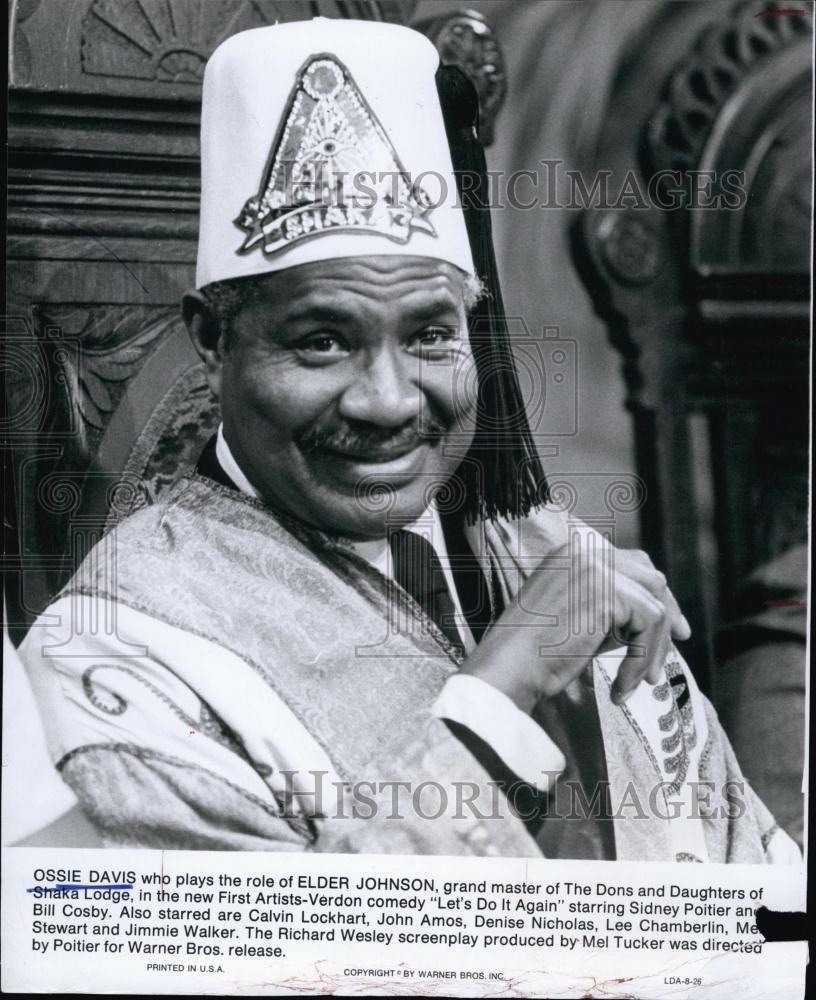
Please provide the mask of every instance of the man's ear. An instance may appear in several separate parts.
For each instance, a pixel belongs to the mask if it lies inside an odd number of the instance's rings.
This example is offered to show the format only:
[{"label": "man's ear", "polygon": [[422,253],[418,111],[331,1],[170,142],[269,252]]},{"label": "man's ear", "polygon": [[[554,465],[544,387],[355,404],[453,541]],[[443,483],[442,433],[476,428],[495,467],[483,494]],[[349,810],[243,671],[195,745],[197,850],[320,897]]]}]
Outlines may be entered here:
[{"label": "man's ear", "polygon": [[217,320],[206,298],[198,290],[191,290],[184,294],[182,302],[182,316],[191,339],[194,349],[205,365],[208,384],[215,397],[220,399],[221,377],[223,358],[223,341]]}]

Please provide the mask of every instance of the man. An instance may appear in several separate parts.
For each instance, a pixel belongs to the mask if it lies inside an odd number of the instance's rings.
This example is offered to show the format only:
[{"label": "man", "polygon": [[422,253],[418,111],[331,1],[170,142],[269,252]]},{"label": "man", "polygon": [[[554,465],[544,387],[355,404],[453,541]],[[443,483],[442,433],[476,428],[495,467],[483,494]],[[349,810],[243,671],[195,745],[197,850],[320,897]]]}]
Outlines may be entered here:
[{"label": "man", "polygon": [[[130,517],[95,549],[26,642],[24,654],[45,715],[56,764],[108,844],[173,847],[762,861],[796,856],[743,779],[715,717],[674,647],[689,631],[662,577],[644,557],[613,550],[607,540],[545,506],[546,488],[531,445],[506,338],[484,214],[465,217],[456,197],[450,150],[477,158],[462,80],[438,78],[454,95],[439,109],[436,50],[422,35],[394,25],[317,20],[237,34],[215,51],[205,75],[202,124],[202,211],[196,290],[185,297],[184,316],[224,420],[193,476],[181,481],[163,501]],[[106,634],[82,626],[100,614],[116,616]]]}]

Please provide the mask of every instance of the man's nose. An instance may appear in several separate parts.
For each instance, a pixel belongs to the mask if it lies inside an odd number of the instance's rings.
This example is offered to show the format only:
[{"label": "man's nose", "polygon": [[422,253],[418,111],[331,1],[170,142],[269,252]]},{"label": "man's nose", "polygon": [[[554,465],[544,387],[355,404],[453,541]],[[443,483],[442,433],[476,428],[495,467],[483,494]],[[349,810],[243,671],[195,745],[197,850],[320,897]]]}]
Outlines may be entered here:
[{"label": "man's nose", "polygon": [[359,368],[352,383],[343,392],[339,405],[339,414],[346,419],[364,422],[387,427],[400,427],[419,416],[421,409],[421,391],[418,374],[417,359],[388,349],[382,349]]}]

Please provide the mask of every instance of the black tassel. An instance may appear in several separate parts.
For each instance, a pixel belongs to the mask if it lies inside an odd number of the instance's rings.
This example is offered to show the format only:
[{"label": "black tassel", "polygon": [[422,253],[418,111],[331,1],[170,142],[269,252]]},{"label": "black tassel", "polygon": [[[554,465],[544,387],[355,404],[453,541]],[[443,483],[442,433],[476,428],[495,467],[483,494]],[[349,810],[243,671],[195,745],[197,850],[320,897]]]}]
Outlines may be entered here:
[{"label": "black tassel", "polygon": [[489,182],[483,148],[477,136],[479,111],[477,90],[458,67],[441,65],[435,77],[475,268],[487,291],[470,313],[470,335],[479,385],[479,403],[474,444],[457,472],[464,485],[466,518],[472,522],[485,517],[523,517],[549,500],[548,486],[529,426],[509,338],[493,245],[489,200]]}]

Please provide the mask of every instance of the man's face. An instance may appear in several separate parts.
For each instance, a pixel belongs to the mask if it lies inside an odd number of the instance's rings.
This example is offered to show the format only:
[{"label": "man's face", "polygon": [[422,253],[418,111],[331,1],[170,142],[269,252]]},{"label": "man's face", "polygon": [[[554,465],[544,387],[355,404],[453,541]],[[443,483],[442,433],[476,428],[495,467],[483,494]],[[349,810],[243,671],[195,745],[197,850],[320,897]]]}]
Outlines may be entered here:
[{"label": "man's face", "polygon": [[321,261],[274,273],[263,279],[260,295],[239,310],[228,344],[220,337],[220,394],[225,437],[239,465],[258,492],[272,504],[321,529],[360,538],[384,537],[388,525],[416,520],[457,467],[472,442],[476,409],[476,377],[467,332],[462,273],[444,262],[415,257],[390,256]]}]

